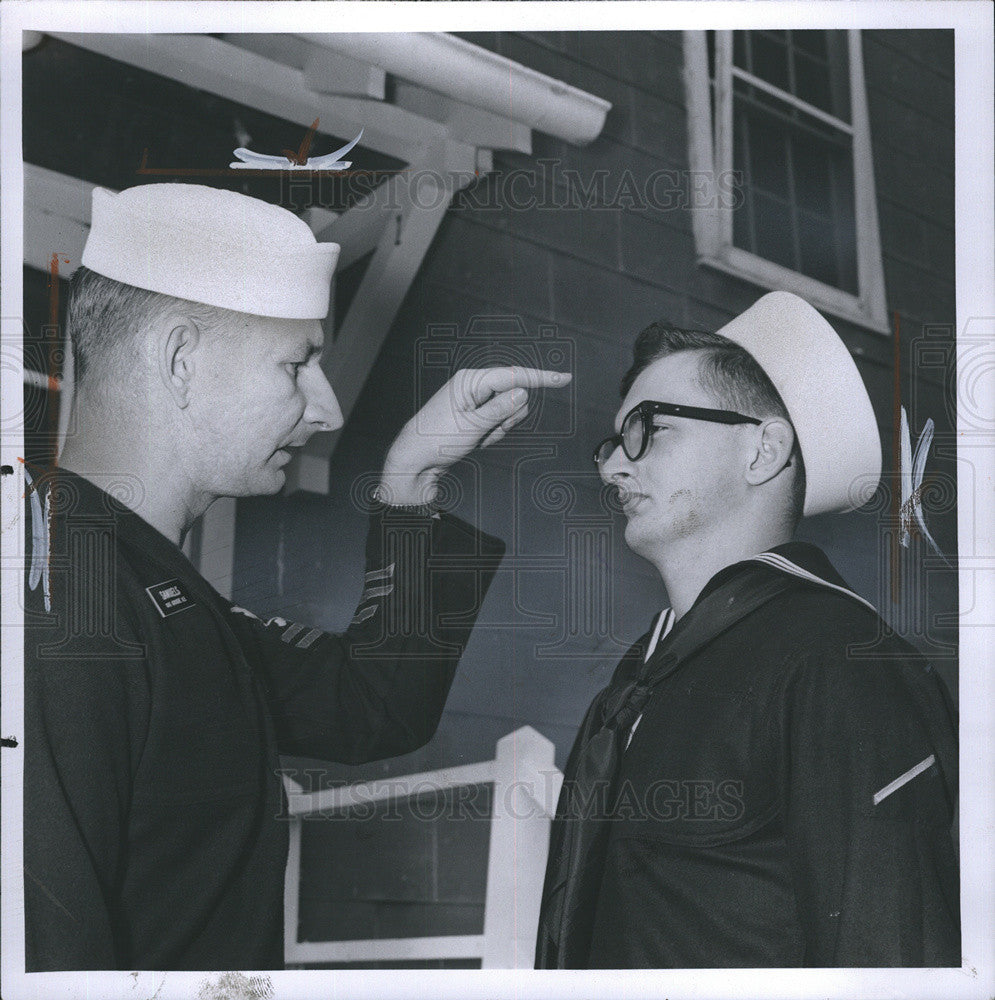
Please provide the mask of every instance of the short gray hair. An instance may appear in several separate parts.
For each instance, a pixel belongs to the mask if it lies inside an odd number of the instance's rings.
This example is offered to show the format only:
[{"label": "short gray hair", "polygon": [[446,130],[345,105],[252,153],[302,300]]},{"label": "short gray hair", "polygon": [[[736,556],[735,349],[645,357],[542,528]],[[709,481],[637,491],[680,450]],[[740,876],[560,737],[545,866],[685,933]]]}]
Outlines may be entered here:
[{"label": "short gray hair", "polygon": [[81,266],[72,274],[67,307],[67,330],[73,347],[76,385],[89,390],[125,384],[132,378],[139,363],[141,338],[149,322],[171,310],[182,310],[208,329],[225,328],[233,319],[230,311],[185,300],[122,283]]}]

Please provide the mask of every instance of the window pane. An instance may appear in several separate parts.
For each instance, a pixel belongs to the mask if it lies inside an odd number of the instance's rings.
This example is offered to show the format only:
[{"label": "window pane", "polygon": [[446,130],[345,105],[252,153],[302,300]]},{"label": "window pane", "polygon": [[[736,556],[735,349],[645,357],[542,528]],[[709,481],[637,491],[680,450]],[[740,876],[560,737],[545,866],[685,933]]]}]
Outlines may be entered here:
[{"label": "window pane", "polygon": [[738,31],[732,32],[733,40],[733,61],[736,66],[749,70],[750,64],[747,49],[748,32]]},{"label": "window pane", "polygon": [[786,91],[790,90],[787,47],[783,40],[772,37],[770,33],[756,33],[752,34],[752,64],[751,71],[757,76]]},{"label": "window pane", "polygon": [[752,227],[753,205],[751,189],[744,186],[741,192],[743,196],[737,207],[733,209],[733,245],[756,253]]},{"label": "window pane", "polygon": [[852,157],[838,156],[831,165],[832,185],[836,210],[836,220],[837,242],[839,253],[840,287],[855,294],[858,290],[857,263],[857,243],[855,213],[855,182]]},{"label": "window pane", "polygon": [[848,134],[738,80],[734,87],[734,168],[742,173],[743,207],[735,213],[733,229],[734,244],[784,266],[848,291],[856,291],[856,260],[853,212],[852,139]]},{"label": "window pane", "polygon": [[836,117],[846,122],[851,122],[848,38],[846,31],[825,31],[829,56],[831,99],[831,113]]},{"label": "window pane", "polygon": [[738,102],[761,109],[774,116],[789,117],[793,112],[792,106],[785,103],[783,99],[744,81],[737,79],[734,83],[734,94]]},{"label": "window pane", "polygon": [[799,49],[814,57],[825,60],[827,56],[827,40],[825,31],[811,30],[792,30],[791,35],[792,43]]},{"label": "window pane", "polygon": [[[856,254],[853,188],[852,144],[847,135],[844,142],[827,142],[797,133],[792,139],[793,176],[796,202],[799,212],[799,242],[801,257],[799,268],[802,272],[848,291],[856,292]],[[825,244],[824,252],[813,244],[814,238]]]},{"label": "window pane", "polygon": [[802,130],[825,141],[831,142],[847,136],[838,127],[820,120],[785,99],[765,91],[743,80],[738,79],[734,81],[734,113],[738,113],[741,109],[747,109],[752,113],[761,113],[765,118],[782,123],[789,128]]},{"label": "window pane", "polygon": [[[733,62],[743,76],[733,76],[733,169],[738,173],[741,207],[733,212],[733,244],[769,261],[852,294],[858,293],[852,135],[831,120],[824,121],[798,105],[809,104],[842,121],[850,122],[849,41],[845,31],[733,32]],[[759,86],[762,81],[786,93],[769,92]]]},{"label": "window pane", "polygon": [[748,139],[750,175],[752,185],[786,200],[790,197],[784,128],[758,114],[749,114],[744,115],[744,124]]},{"label": "window pane", "polygon": [[789,40],[789,32],[785,30],[765,30],[761,31],[748,32],[754,38],[760,38],[765,39],[770,42],[782,45],[787,45]]},{"label": "window pane", "polygon": [[848,47],[847,32],[838,31],[823,31],[733,32],[733,62],[735,66],[845,121],[850,121]]},{"label": "window pane", "polygon": [[827,218],[832,216],[833,210],[829,155],[833,155],[822,144],[796,136],[792,145],[794,182],[797,202],[800,208]]},{"label": "window pane", "polygon": [[754,192],[752,197],[754,216],[756,245],[753,250],[758,255],[789,268],[796,269],[793,241],[793,230],[790,205],[758,192]]},{"label": "window pane", "polygon": [[747,129],[744,125],[742,119],[737,116],[734,123],[733,136],[733,160],[737,198],[734,203],[737,207],[733,208],[733,241],[734,245],[753,250],[752,220],[751,181],[747,152]]},{"label": "window pane", "polygon": [[800,99],[833,114],[833,108],[829,75],[826,65],[798,52],[795,56],[795,93]]},{"label": "window pane", "polygon": [[800,270],[807,275],[834,286],[839,286],[839,276],[837,264],[836,235],[832,225],[825,219],[800,211],[798,215],[798,229],[801,260]]}]

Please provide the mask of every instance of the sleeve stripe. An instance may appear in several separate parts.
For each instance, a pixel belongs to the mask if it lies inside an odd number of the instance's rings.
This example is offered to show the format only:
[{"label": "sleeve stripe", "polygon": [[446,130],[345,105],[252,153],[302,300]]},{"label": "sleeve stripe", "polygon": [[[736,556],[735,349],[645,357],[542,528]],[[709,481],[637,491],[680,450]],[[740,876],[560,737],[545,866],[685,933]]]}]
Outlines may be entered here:
[{"label": "sleeve stripe", "polygon": [[367,620],[375,614],[378,609],[379,605],[374,604],[358,611],[352,620],[351,624],[354,625],[359,624]]},{"label": "sleeve stripe", "polygon": [[875,793],[873,797],[873,804],[877,805],[886,798],[901,787],[925,771],[935,763],[935,755],[931,754],[918,764]]},{"label": "sleeve stripe", "polygon": [[368,584],[381,580],[389,579],[393,576],[395,565],[393,562],[382,569],[368,572],[365,575],[364,582]]},{"label": "sleeve stripe", "polygon": [[302,649],[307,649],[314,643],[317,638],[323,634],[321,629],[317,628],[312,628],[300,641],[296,643],[296,647]]},{"label": "sleeve stripe", "polygon": [[370,587],[365,590],[361,598],[361,602],[369,600],[376,597],[386,596],[392,593],[395,585],[391,583],[384,586],[376,587]]},{"label": "sleeve stripe", "polygon": [[281,637],[284,642],[291,643],[295,637],[301,633],[305,628],[304,624],[294,623],[285,631]]}]

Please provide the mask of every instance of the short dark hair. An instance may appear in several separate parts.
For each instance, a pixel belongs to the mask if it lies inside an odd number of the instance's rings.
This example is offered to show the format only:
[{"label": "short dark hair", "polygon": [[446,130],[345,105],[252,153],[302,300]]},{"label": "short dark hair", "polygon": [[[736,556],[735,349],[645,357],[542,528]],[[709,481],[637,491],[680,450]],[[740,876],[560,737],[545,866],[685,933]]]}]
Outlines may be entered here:
[{"label": "short dark hair", "polygon": [[[633,348],[633,363],[621,379],[620,394],[624,398],[641,372],[656,360],[685,351],[701,351],[698,372],[700,385],[725,406],[751,416],[781,418],[791,424],[790,417],[780,395],[767,375],[749,352],[720,334],[680,328],[657,322],[645,328],[638,336]],[[790,459],[795,472],[792,486],[790,516],[792,524],[796,524],[803,514],[806,486],[806,477],[801,449],[796,432]]]},{"label": "short dark hair", "polygon": [[180,308],[208,328],[219,328],[231,318],[228,311],[125,284],[81,266],[71,276],[67,308],[67,328],[74,352],[74,378],[77,385],[90,388],[103,384],[121,384],[132,378],[139,359],[140,336],[149,320],[171,309]]}]

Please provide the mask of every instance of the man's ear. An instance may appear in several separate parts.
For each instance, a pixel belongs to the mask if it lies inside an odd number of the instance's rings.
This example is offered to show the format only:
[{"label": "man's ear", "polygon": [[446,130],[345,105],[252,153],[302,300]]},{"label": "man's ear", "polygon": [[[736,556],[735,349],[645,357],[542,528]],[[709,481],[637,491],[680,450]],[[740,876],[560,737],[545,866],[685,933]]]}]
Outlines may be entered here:
[{"label": "man's ear", "polygon": [[185,408],[189,402],[191,383],[194,373],[196,351],[202,336],[200,328],[192,318],[184,314],[176,313],[164,318],[159,327],[159,337],[157,347],[157,358],[160,377],[169,394],[180,409]]},{"label": "man's ear", "polygon": [[769,418],[758,429],[758,437],[754,439],[755,449],[752,454],[750,463],[746,471],[746,481],[752,485],[761,485],[771,480],[787,467],[795,439],[794,430],[788,421],[781,418]]}]

